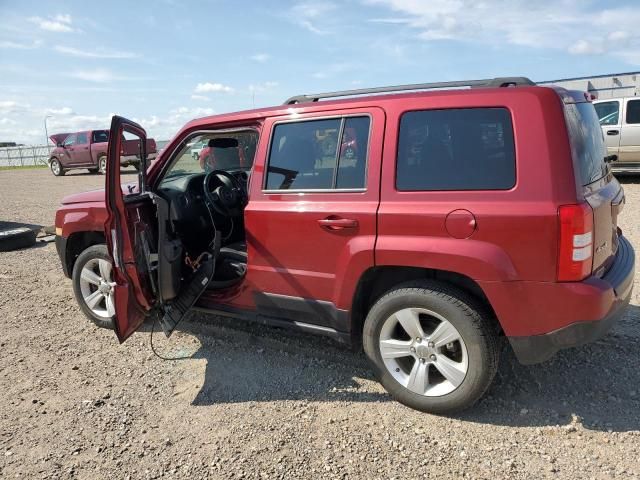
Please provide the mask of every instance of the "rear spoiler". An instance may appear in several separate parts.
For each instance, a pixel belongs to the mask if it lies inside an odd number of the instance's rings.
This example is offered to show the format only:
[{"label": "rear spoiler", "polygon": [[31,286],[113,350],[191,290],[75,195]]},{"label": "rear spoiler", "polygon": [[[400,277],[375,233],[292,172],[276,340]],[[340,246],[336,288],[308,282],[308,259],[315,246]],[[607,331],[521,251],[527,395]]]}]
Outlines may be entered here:
[{"label": "rear spoiler", "polygon": [[57,146],[58,144],[63,142],[71,133],[61,133],[57,134],[49,135],[49,139],[53,142],[53,144]]}]

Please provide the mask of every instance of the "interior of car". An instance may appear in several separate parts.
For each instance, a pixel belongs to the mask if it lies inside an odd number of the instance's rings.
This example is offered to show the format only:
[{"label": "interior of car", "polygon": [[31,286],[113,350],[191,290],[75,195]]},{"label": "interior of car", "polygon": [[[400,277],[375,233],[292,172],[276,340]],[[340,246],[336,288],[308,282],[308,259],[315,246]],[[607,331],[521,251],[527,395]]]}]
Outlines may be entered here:
[{"label": "interior of car", "polygon": [[[167,257],[165,263],[171,266],[165,274],[180,278],[180,283],[188,282],[206,256],[214,257],[214,272],[208,288],[217,289],[231,287],[243,279],[247,269],[247,254],[243,216],[243,211],[248,199],[247,190],[258,139],[257,131],[248,129],[239,131],[207,132],[197,134],[186,139],[178,150],[158,186],[155,193],[167,202],[166,228],[162,235],[159,254]],[[201,143],[206,144],[196,159],[191,153],[192,146]],[[175,297],[182,288],[179,284],[162,297]]]}]

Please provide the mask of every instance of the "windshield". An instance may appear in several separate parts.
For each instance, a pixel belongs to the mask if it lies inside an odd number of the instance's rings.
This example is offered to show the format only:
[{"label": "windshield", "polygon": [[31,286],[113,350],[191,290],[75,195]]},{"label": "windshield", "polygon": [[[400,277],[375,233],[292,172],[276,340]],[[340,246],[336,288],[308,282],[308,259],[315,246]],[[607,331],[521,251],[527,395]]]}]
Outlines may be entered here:
[{"label": "windshield", "polygon": [[565,104],[565,113],[572,150],[581,183],[584,186],[598,180],[607,174],[608,170],[605,162],[606,148],[600,123],[593,104],[585,103]]},{"label": "windshield", "polygon": [[194,174],[203,172],[207,173],[213,170],[238,171],[239,170],[248,171],[252,168],[258,140],[258,133],[253,130],[234,132],[211,132],[200,134],[190,137],[183,143],[164,178],[175,178],[179,176]]}]

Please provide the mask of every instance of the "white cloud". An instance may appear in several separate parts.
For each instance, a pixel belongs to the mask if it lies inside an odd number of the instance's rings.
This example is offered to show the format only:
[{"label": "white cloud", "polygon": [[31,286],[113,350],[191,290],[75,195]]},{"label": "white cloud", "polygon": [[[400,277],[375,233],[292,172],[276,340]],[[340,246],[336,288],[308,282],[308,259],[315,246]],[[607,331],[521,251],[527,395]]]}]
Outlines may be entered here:
[{"label": "white cloud", "polygon": [[604,52],[604,49],[602,45],[598,45],[583,39],[578,41],[572,45],[568,49],[569,53],[578,55],[585,54],[600,54]]},{"label": "white cloud", "polygon": [[0,114],[8,114],[24,112],[31,107],[27,104],[22,104],[13,100],[5,100],[0,102]]},{"label": "white cloud", "polygon": [[38,48],[43,42],[39,40],[35,40],[30,44],[19,43],[11,41],[0,41],[0,48],[5,49],[19,49],[23,50],[34,49]]},{"label": "white cloud", "polygon": [[48,121],[48,129],[50,133],[57,131],[60,132],[68,132],[79,131],[89,129],[96,129],[109,128],[111,119],[114,114],[111,113],[105,116],[95,115],[85,115],[59,116],[51,117]]},{"label": "white cloud", "polygon": [[261,93],[273,89],[279,85],[278,82],[272,81],[268,81],[263,83],[257,84],[253,84],[249,85],[249,90],[250,92]]},{"label": "white cloud", "polygon": [[210,98],[206,96],[202,95],[193,94],[191,97],[192,100],[203,101],[210,101]]},{"label": "white cloud", "polygon": [[478,43],[496,46],[510,45],[561,50],[578,55],[593,55],[606,54],[621,58],[630,63],[636,63],[640,46],[640,9],[633,7],[622,7],[599,9],[593,4],[578,5],[575,0],[541,0],[534,2],[522,0],[505,1],[497,0],[485,0],[478,2],[469,2],[461,0],[432,0],[425,2],[410,0],[361,0],[366,4],[386,7],[393,13],[389,17],[373,18],[368,21],[389,24],[389,28],[408,28],[414,31],[417,37],[426,41],[444,40],[468,43]]},{"label": "white cloud", "polygon": [[87,81],[99,83],[105,83],[118,79],[111,71],[104,69],[99,68],[94,70],[76,70],[70,74],[71,77]]},{"label": "white cloud", "polygon": [[259,63],[266,63],[272,57],[268,54],[264,53],[260,53],[253,55],[249,58]]},{"label": "white cloud", "polygon": [[227,86],[220,83],[211,83],[208,82],[204,83],[198,83],[194,91],[196,93],[206,93],[221,92],[230,93],[235,90],[231,87]]},{"label": "white cloud", "polygon": [[76,31],[72,26],[72,17],[67,14],[59,14],[53,17],[45,18],[37,16],[29,17],[27,20],[32,23],[36,24],[40,29],[53,32],[59,32],[66,33]]},{"label": "white cloud", "polygon": [[319,26],[319,24],[331,23],[330,13],[337,9],[337,5],[332,2],[303,2],[295,4],[288,12],[286,16],[293,23],[317,35],[325,35],[331,33],[331,30],[324,26]]},{"label": "white cloud", "polygon": [[84,50],[65,46],[57,45],[53,47],[56,52],[68,55],[85,58],[112,59],[127,59],[138,58],[140,55],[127,51],[117,51],[107,50],[99,48],[95,50]]},{"label": "white cloud", "polygon": [[5,125],[10,125],[10,126],[18,124],[17,123],[17,122],[11,119],[7,118],[4,118],[0,119],[0,125],[7,126]]},{"label": "white cloud", "polygon": [[57,109],[53,108],[49,108],[45,110],[46,115],[47,114],[56,115],[62,115],[62,116],[66,115],[70,115],[74,113],[72,109],[69,107],[64,107]]}]

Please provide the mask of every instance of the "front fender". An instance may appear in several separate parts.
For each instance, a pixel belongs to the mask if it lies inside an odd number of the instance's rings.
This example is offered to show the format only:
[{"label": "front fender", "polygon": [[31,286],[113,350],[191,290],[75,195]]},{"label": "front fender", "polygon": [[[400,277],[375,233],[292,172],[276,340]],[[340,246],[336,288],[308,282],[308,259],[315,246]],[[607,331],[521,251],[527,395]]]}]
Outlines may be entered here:
[{"label": "front fender", "polygon": [[107,213],[104,204],[95,202],[89,203],[81,203],[69,205],[63,205],[56,213],[56,218],[55,222],[56,230],[56,234],[67,238],[74,233],[95,232],[103,233]]}]

